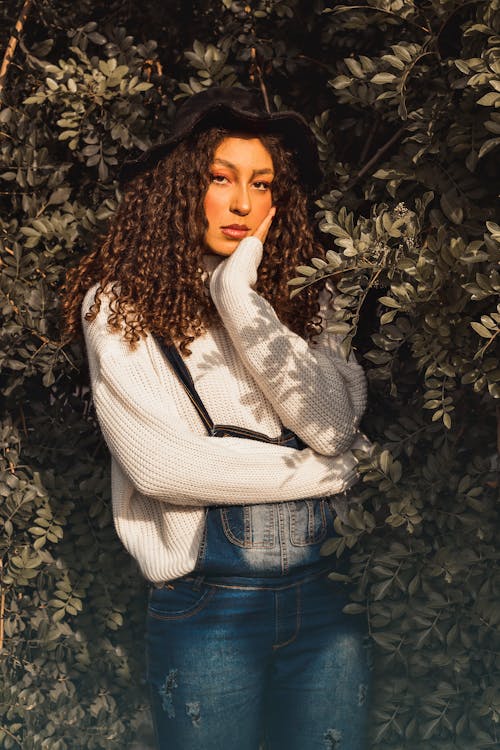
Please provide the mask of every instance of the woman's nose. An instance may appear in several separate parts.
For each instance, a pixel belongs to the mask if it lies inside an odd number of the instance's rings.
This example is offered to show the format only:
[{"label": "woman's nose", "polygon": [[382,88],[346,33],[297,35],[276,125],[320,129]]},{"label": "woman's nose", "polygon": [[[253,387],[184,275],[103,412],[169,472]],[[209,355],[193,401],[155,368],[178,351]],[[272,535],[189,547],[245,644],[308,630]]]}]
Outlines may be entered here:
[{"label": "woman's nose", "polygon": [[249,193],[245,186],[237,186],[234,191],[231,197],[230,211],[238,215],[247,215],[251,209],[251,202]]}]

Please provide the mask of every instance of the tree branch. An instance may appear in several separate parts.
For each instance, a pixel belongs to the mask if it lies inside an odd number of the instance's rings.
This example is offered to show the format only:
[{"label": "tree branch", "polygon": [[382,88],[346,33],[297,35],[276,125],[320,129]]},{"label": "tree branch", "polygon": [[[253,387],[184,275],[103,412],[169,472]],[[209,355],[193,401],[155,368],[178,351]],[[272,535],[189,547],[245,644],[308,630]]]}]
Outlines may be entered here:
[{"label": "tree branch", "polygon": [[14,33],[10,37],[3,59],[0,69],[0,100],[1,102],[8,68],[14,56],[19,37],[22,32],[30,10],[34,0],[25,0],[19,17],[15,25]]},{"label": "tree branch", "polygon": [[[431,33],[431,29],[423,26],[409,18],[403,18],[396,13],[376,6],[371,6],[356,5],[352,6],[342,6],[341,8],[327,9],[336,15],[353,10],[365,10],[379,12],[390,16],[399,21],[410,24],[426,33]],[[474,2],[474,0],[470,0],[470,2]]]},{"label": "tree branch", "polygon": [[270,106],[268,94],[266,86],[264,80],[263,74],[261,66],[257,60],[256,48],[252,46],[251,51],[251,58],[252,62],[250,70],[250,77],[252,77],[256,71],[259,81],[259,83],[265,106],[266,111],[270,114]]},{"label": "tree branch", "polygon": [[325,69],[330,75],[334,75],[335,71],[333,67],[320,61],[303,54],[297,55],[297,59],[303,60],[312,64],[320,67]]},{"label": "tree branch", "polygon": [[17,743],[19,747],[22,747],[21,743],[18,738],[9,731],[5,726],[1,725],[0,726],[0,731],[4,732],[6,734]]},{"label": "tree branch", "polygon": [[379,127],[380,123],[380,119],[375,116],[374,121],[364,145],[360,159],[360,163],[364,162],[369,152],[375,135]]},{"label": "tree branch", "polygon": [[407,129],[408,125],[404,125],[397,131],[393,135],[384,145],[380,147],[367,163],[363,166],[355,177],[347,184],[346,190],[351,188],[366,174],[370,171],[370,170],[380,159],[401,137]]}]

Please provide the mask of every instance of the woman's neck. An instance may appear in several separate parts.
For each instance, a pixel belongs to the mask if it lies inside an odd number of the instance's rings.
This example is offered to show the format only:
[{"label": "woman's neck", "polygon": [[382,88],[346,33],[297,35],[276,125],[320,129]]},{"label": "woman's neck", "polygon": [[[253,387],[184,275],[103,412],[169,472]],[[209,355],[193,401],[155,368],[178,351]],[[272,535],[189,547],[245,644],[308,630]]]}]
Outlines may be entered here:
[{"label": "woman's neck", "polygon": [[213,272],[220,262],[224,260],[224,256],[219,255],[212,253],[204,253],[201,258],[201,267],[208,277],[209,279]]}]

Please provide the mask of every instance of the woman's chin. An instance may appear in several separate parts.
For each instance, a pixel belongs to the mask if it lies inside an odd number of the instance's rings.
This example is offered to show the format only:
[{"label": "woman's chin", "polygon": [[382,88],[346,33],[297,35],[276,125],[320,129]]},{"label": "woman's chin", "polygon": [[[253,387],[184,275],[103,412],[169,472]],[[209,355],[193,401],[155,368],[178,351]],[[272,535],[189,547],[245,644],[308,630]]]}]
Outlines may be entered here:
[{"label": "woman's chin", "polygon": [[233,241],[229,242],[214,243],[213,245],[207,245],[206,252],[224,257],[230,256],[236,249],[238,247],[239,241]]}]

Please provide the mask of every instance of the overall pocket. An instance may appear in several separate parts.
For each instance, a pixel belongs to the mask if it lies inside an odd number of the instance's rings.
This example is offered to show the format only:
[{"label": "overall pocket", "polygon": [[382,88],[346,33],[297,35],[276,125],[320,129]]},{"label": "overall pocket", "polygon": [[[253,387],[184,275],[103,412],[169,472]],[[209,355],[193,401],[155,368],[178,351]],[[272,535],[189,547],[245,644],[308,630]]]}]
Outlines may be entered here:
[{"label": "overall pocket", "polygon": [[247,549],[269,549],[274,546],[276,539],[276,516],[274,504],[264,504],[262,505],[229,506],[220,509],[220,515],[222,527],[226,539],[234,545]]},{"label": "overall pocket", "polygon": [[199,613],[209,602],[215,593],[215,588],[195,581],[178,579],[170,584],[167,584],[161,588],[153,588],[150,592],[148,604],[148,616],[158,620],[173,620],[187,618]]},{"label": "overall pocket", "polygon": [[317,498],[288,502],[286,506],[288,510],[290,522],[290,540],[293,546],[307,546],[321,542],[325,538],[327,526],[325,507],[328,502],[327,498]]}]

